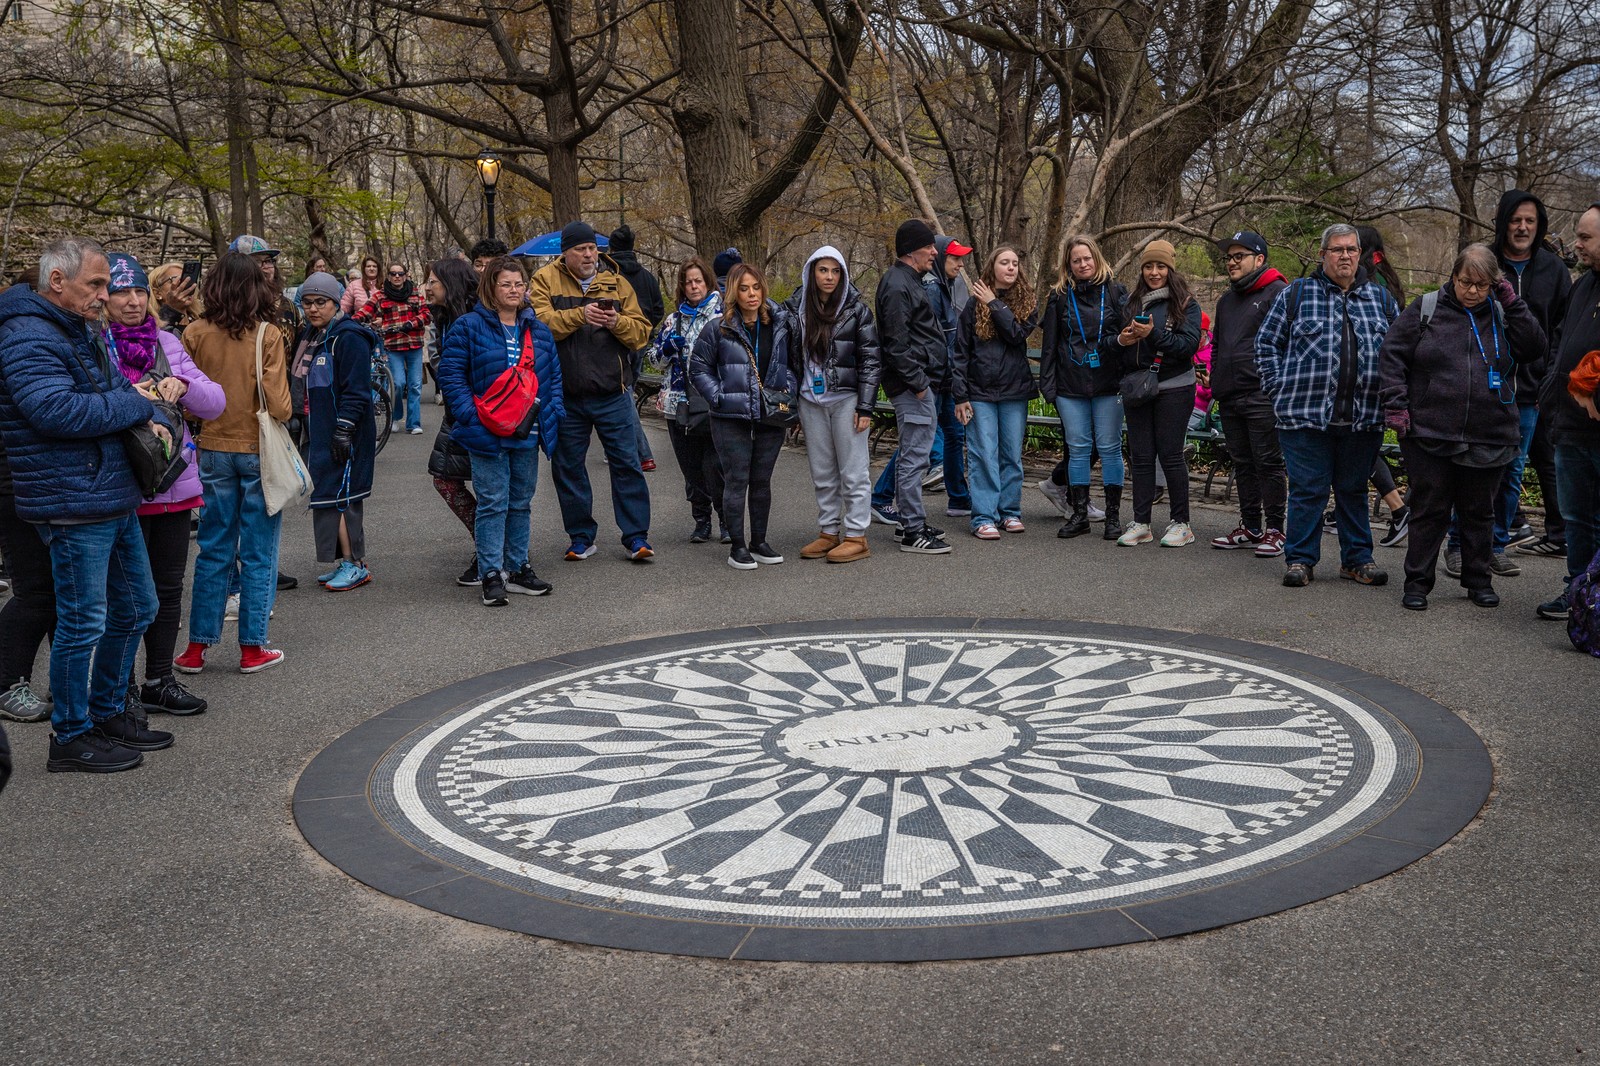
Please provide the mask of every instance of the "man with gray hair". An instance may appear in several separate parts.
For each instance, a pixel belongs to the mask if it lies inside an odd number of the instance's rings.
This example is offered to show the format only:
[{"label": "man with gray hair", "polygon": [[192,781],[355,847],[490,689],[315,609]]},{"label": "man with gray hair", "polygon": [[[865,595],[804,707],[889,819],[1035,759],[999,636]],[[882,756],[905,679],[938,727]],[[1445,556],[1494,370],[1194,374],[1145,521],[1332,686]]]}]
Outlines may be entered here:
[{"label": "man with gray hair", "polygon": [[93,240],[69,238],[47,244],[40,261],[38,291],[19,284],[0,294],[0,434],[12,469],[17,516],[35,526],[51,555],[58,614],[49,667],[54,709],[46,770],[107,773],[134,768],[142,761],[142,753],[171,746],[173,734],[149,729],[126,710],[127,682],[142,634],[155,618],[159,606],[136,512],[142,498],[121,440],[122,431],[147,423],[171,448],[177,428],[154,406],[155,385],[134,385],[116,368],[97,325],[107,298],[110,272],[107,256]]},{"label": "man with gray hair", "polygon": [[1284,586],[1301,588],[1311,583],[1321,553],[1322,510],[1331,486],[1335,496],[1340,547],[1340,577],[1365,585],[1384,585],[1388,575],[1373,562],[1373,541],[1366,503],[1366,482],[1382,443],[1384,421],[1379,399],[1379,353],[1390,324],[1401,310],[1388,290],[1368,278],[1360,264],[1361,246],[1356,227],[1335,223],[1321,234],[1321,266],[1308,278],[1297,279],[1277,294],[1257,333],[1255,350],[1263,390],[1271,400],[1289,482]]}]

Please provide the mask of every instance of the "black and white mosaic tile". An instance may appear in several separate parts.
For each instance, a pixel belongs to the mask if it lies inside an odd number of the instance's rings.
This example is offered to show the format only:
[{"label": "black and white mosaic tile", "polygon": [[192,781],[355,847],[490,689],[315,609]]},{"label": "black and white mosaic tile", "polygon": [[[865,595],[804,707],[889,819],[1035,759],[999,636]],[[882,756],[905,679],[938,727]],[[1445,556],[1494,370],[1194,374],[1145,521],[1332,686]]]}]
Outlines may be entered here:
[{"label": "black and white mosaic tile", "polygon": [[[450,707],[358,767],[374,834],[438,865],[440,886],[468,878],[501,916],[465,915],[516,929],[519,899],[565,918],[528,930],[618,946],[685,951],[683,925],[778,930],[797,947],[754,957],[873,957],[862,938],[885,933],[886,957],[903,957],[922,929],[947,946],[983,929],[981,955],[1059,949],[1061,928],[1100,929],[1109,910],[1128,922],[1102,944],[1152,935],[1138,909],[1198,896],[1252,897],[1359,838],[1401,846],[1391,869],[1425,852],[1422,842],[1372,833],[1416,795],[1427,745],[1398,714],[1350,688],[1347,669],[1328,664],[1339,683],[1272,662],[1271,648],[1235,654],[1183,635],[1031,623],[957,627],[879,623],[713,633],[591,655],[591,663],[536,663],[535,678]],[[1487,787],[1487,758],[1482,756],[1483,791],[1462,797],[1451,834],[1473,815]],[[625,932],[673,922],[673,947]],[[1008,924],[1016,950],[994,950],[993,926]],[[316,820],[317,797],[297,795],[297,818]],[[1477,739],[1441,707],[1415,698],[1460,727],[1452,737]],[[945,945],[918,957],[963,957]],[[1053,935],[1027,939],[1054,921]]]}]

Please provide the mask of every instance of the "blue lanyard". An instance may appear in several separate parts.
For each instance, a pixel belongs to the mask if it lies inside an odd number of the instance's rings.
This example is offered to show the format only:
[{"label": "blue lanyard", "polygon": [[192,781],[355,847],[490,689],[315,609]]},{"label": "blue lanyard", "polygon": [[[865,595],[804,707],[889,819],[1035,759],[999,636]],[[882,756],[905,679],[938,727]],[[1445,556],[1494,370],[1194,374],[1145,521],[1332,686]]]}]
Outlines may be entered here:
[{"label": "blue lanyard", "polygon": [[[1097,328],[1097,334],[1094,344],[1096,348],[1103,338],[1103,326],[1105,314],[1105,297],[1106,287],[1103,282],[1099,288],[1099,302]],[[1082,341],[1086,348],[1090,346],[1081,317],[1075,292],[1068,296],[1069,297]]]},{"label": "blue lanyard", "polygon": [[1491,335],[1494,352],[1494,359],[1492,363],[1482,342],[1475,316],[1469,308],[1467,314],[1477,348],[1484,363],[1491,371],[1496,369],[1501,356],[1498,327],[1493,318],[1491,309]]}]

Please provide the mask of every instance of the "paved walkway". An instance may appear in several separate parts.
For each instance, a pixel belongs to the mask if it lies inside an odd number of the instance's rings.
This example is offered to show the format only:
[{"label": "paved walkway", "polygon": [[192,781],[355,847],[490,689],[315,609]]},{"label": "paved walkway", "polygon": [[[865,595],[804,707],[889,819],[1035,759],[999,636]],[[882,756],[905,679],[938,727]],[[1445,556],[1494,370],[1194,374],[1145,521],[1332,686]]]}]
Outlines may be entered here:
[{"label": "paved walkway", "polygon": [[[1296,592],[1278,587],[1281,564],[1198,547],[1122,549],[1098,540],[1058,541],[1043,499],[1028,490],[1029,533],[991,544],[956,535],[953,555],[928,559],[895,552],[879,526],[872,560],[844,567],[798,561],[746,574],[725,567],[720,546],[684,543],[689,524],[664,434],[651,430],[663,468],[654,474],[658,564],[631,567],[609,531],[596,558],[569,565],[548,475],[535,502],[535,566],[557,584],[554,596],[490,612],[452,582],[472,549],[424,473],[431,430],[390,442],[368,514],[374,585],[338,599],[308,586],[315,571],[306,517],[286,523],[284,561],[304,586],[280,598],[272,637],[289,655],[284,667],[251,678],[217,669],[193,680],[214,709],[176,724],[180,743],[134,772],[103,779],[43,773],[46,726],[11,727],[21,771],[0,801],[0,1063],[112,1061],[122,1063],[891,1063],[1577,1061],[1600,1044],[1594,959],[1600,955],[1600,907],[1592,890],[1600,745],[1594,723],[1597,664],[1570,651],[1561,627],[1532,617],[1559,579],[1559,562],[1529,558],[1521,578],[1500,580],[1500,610],[1477,610],[1442,586],[1427,614],[1402,612],[1397,585],[1376,591],[1333,579]],[[864,965],[734,963],[586,948],[479,927],[391,900],[329,867],[298,836],[288,806],[298,772],[331,740],[396,702],[509,664],[644,636],[770,622],[885,616],[1083,619],[1218,634],[1310,652],[1397,680],[1449,706],[1481,733],[1497,761],[1497,790],[1480,822],[1443,849],[1386,879],[1293,911],[1169,942],[988,962]],[[793,553],[815,530],[803,455],[780,458],[772,540]],[[1194,520],[1202,540],[1232,527],[1230,512],[1200,508]],[[1400,551],[1380,551],[1380,560],[1398,571]]]}]

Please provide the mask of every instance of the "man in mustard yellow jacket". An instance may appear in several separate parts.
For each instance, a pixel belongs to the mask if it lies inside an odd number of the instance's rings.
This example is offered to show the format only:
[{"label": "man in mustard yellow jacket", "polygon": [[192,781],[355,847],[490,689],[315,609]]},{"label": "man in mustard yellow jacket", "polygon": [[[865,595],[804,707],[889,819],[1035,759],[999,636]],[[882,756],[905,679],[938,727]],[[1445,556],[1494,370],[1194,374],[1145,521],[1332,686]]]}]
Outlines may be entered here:
[{"label": "man in mustard yellow jacket", "polygon": [[614,515],[629,559],[637,563],[652,561],[655,552],[649,543],[650,508],[648,487],[641,466],[636,440],[631,353],[647,345],[650,326],[630,285],[611,261],[600,256],[593,228],[581,221],[568,224],[561,232],[561,257],[533,274],[528,294],[534,312],[556,338],[566,408],[552,460],[553,478],[570,542],[565,558],[574,562],[594,556],[597,526],[593,516],[593,493],[585,465],[592,433],[597,432],[609,466]]}]

